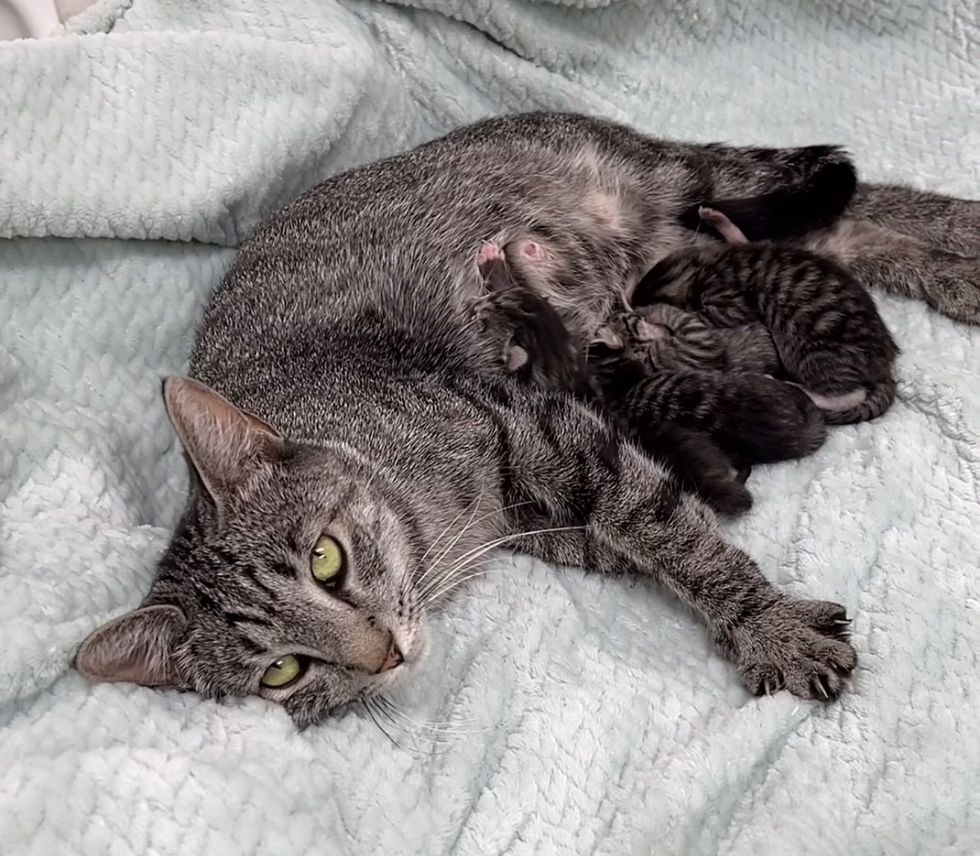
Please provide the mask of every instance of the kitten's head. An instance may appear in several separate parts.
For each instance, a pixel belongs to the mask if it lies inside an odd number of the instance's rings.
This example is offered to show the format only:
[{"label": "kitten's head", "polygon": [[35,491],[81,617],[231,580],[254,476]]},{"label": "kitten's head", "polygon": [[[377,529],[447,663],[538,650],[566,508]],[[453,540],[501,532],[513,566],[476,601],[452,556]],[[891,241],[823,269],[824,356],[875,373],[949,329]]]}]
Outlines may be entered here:
[{"label": "kitten's head", "polygon": [[75,666],[91,679],[190,689],[211,697],[257,694],[282,704],[301,726],[315,722],[332,709],[381,689],[422,654],[425,646],[425,619],[411,571],[419,564],[421,540],[409,514],[395,512],[396,500],[386,499],[386,490],[346,453],[290,443],[265,422],[245,412],[197,381],[173,378],[163,385],[168,412],[185,450],[192,473],[192,496],[178,529],[160,562],[156,579],[143,605],[96,630],[82,643]]},{"label": "kitten's head", "polygon": [[673,331],[665,321],[648,319],[650,307],[644,307],[643,311],[628,310],[616,314],[604,325],[597,330],[590,345],[590,350],[599,353],[608,352],[616,354],[618,358],[646,362],[650,355],[651,349],[657,349],[669,343],[673,336]]}]

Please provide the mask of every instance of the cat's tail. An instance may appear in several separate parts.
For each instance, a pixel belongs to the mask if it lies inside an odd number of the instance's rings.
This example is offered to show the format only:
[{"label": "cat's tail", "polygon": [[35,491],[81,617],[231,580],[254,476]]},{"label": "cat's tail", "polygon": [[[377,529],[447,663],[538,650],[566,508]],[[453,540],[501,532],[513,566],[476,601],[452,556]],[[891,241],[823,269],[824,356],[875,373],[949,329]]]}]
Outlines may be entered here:
[{"label": "cat's tail", "polygon": [[821,402],[816,400],[812,394],[807,393],[823,411],[825,421],[831,425],[851,424],[874,419],[886,412],[894,401],[896,393],[896,382],[894,378],[890,377],[884,381],[880,382],[868,390],[861,389],[863,399],[858,403],[843,402],[844,406],[839,405],[846,396],[839,396],[836,407],[825,408]]},{"label": "cat's tail", "polygon": [[700,204],[721,213],[742,232],[748,241],[792,239],[831,225],[841,217],[854,195],[857,187],[857,172],[844,151],[837,146],[811,146],[792,151],[791,164],[795,178],[783,186],[758,195],[735,198],[705,200],[687,210],[682,216],[682,223],[694,231],[711,225],[703,222],[698,209]]}]

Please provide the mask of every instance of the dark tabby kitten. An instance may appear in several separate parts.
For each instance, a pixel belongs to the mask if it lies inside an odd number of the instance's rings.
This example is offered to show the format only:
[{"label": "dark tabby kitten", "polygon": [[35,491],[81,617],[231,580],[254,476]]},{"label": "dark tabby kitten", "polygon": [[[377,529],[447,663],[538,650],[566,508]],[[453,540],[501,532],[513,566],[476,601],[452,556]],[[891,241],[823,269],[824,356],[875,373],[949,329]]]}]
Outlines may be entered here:
[{"label": "dark tabby kitten", "polygon": [[506,371],[526,381],[544,387],[562,389],[587,398],[592,397],[595,392],[584,356],[559,315],[547,300],[516,281],[506,260],[506,248],[488,242],[481,249],[476,262],[487,292],[477,300],[475,316],[479,331],[488,339],[498,343],[501,363]]},{"label": "dark tabby kitten", "polygon": [[[554,310],[535,288],[553,265],[539,240],[524,236],[504,247],[488,243],[481,252],[479,266],[486,254],[507,286],[487,293],[477,314],[485,327],[492,323],[496,339],[504,344],[504,364],[537,365],[539,377],[568,388],[587,389],[596,383],[603,403],[649,451],[663,447],[657,426],[667,422],[706,438],[741,468],[811,455],[825,441],[826,431],[821,412],[796,389],[751,371],[774,368],[772,341],[760,324],[746,324],[732,330],[711,328],[694,315],[666,305],[649,309],[663,323],[647,324],[638,313],[617,313],[612,322],[599,328],[589,356],[591,379],[585,378],[578,353],[569,348],[566,336],[558,336]],[[726,513],[745,510],[748,493],[738,484],[735,498],[724,488],[719,498]],[[716,478],[701,479],[697,492],[705,498],[713,497]],[[741,376],[721,378],[718,372],[731,370],[736,363],[745,369]],[[732,481],[731,466],[725,466],[726,483]],[[668,321],[677,326],[676,334],[669,334]],[[710,452],[703,448],[697,458],[706,459]],[[515,352],[513,342],[523,343]],[[528,347],[534,355],[529,362]]]},{"label": "dark tabby kitten", "polygon": [[[496,344],[483,340],[471,324],[470,309],[484,287],[473,260],[485,240],[504,241],[532,230],[550,241],[555,269],[575,277],[548,282],[547,297],[583,345],[625,296],[609,283],[633,284],[659,260],[692,240],[680,216],[698,201],[761,195],[794,182],[807,158],[798,151],[706,147],[653,140],[619,125],[580,116],[541,113],[488,119],[407,153],[333,177],[294,202],[246,241],[205,312],[189,366],[195,379],[170,378],[163,389],[167,409],[190,461],[193,477],[185,511],[144,603],[93,632],[80,647],[76,666],[89,677],[195,690],[209,696],[258,694],[285,707],[299,724],[310,724],[341,705],[377,694],[425,654],[428,618],[468,576],[467,566],[503,543],[552,563],[641,576],[664,584],[707,623],[716,642],[753,693],[785,688],[805,698],[832,699],[841,693],[857,659],[844,636],[845,610],[833,603],[800,599],[774,588],[747,554],[727,542],[709,510],[591,408],[568,394],[519,383],[501,372]],[[893,190],[888,225],[853,223],[891,236],[888,265],[869,249],[853,249],[865,284],[887,284],[900,242],[920,243],[920,194]],[[905,289],[921,288],[950,313],[977,321],[980,309],[966,302],[961,269],[914,268],[910,251]],[[949,229],[959,234],[976,212],[971,203],[930,197],[952,213]],[[830,227],[818,240],[845,249],[861,236]]]},{"label": "dark tabby kitten", "polygon": [[826,427],[822,412],[802,391],[791,385],[760,374],[739,372],[723,375],[716,371],[672,368],[652,368],[648,358],[600,343],[589,350],[589,364],[604,399],[618,416],[635,429],[667,420],[707,435],[738,467],[802,458],[815,452],[826,440]]},{"label": "dark tabby kitten", "polygon": [[721,213],[708,209],[701,212],[733,245],[726,247],[700,247],[678,252],[662,260],[643,278],[632,297],[633,306],[649,306],[654,301],[665,301],[697,312],[715,326],[733,328],[762,320],[771,334],[782,366],[822,411],[829,424],[846,424],[875,418],[885,412],[894,400],[896,386],[893,372],[898,348],[878,312],[874,300],[852,276],[832,259],[795,247],[770,244],[748,244],[740,230]]}]

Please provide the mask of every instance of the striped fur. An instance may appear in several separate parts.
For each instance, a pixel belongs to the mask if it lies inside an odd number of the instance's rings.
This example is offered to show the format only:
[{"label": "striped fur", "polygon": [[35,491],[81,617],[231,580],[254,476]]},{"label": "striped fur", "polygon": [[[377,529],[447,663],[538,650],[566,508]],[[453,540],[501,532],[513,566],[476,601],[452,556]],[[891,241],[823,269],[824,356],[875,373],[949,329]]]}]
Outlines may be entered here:
[{"label": "striped fur", "polygon": [[633,304],[641,307],[654,301],[665,301],[698,313],[714,326],[732,328],[761,321],[770,332],[781,364],[786,373],[804,389],[823,400],[865,390],[865,401],[856,407],[826,410],[826,421],[839,424],[878,417],[893,403],[895,390],[894,365],[899,349],[877,311],[873,298],[845,269],[830,258],[796,247],[765,243],[740,246],[693,248],[676,253],[659,263],[644,277],[633,296]]}]

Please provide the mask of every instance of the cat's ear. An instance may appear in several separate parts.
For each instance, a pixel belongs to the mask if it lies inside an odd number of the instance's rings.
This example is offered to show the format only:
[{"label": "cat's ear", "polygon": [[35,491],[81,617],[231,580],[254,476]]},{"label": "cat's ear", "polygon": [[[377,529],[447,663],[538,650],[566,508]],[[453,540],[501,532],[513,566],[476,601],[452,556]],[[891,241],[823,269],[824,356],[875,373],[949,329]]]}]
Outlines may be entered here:
[{"label": "cat's ear", "polygon": [[114,619],[91,633],[82,643],[75,659],[75,668],[90,680],[102,682],[129,682],[154,687],[179,687],[181,682],[173,661],[174,646],[186,623],[185,616],[178,607],[170,605],[154,605],[140,608]]},{"label": "cat's ear", "polygon": [[261,460],[272,460],[282,453],[283,440],[274,428],[259,418],[242,410],[203,383],[189,378],[171,377],[163,382],[163,391],[166,408],[177,435],[206,489],[216,501],[233,491],[246,477],[251,469]]}]

